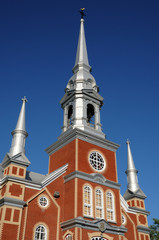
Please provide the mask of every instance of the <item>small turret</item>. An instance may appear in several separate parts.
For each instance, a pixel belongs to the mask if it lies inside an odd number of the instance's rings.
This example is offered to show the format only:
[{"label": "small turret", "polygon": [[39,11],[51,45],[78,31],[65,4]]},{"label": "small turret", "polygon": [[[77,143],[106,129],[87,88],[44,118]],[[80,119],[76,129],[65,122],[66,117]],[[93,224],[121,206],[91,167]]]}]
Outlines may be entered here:
[{"label": "small turret", "polygon": [[26,97],[25,97],[23,98],[22,99],[22,105],[21,109],[17,123],[15,130],[12,132],[12,136],[13,136],[12,142],[10,150],[10,155],[11,157],[19,153],[24,153],[25,155],[25,141],[28,134],[26,131],[25,124],[25,104],[27,101]]},{"label": "small turret", "polygon": [[15,130],[12,133],[13,139],[12,137],[12,142],[10,150],[10,152],[6,154],[1,165],[3,167],[4,171],[4,176],[6,175],[10,175],[22,178],[25,178],[26,170],[26,166],[27,168],[30,164],[30,162],[28,159],[25,155],[25,141],[28,134],[26,131],[25,124],[25,104],[27,101],[26,97],[25,96],[22,100],[22,105],[21,109],[17,123]]}]

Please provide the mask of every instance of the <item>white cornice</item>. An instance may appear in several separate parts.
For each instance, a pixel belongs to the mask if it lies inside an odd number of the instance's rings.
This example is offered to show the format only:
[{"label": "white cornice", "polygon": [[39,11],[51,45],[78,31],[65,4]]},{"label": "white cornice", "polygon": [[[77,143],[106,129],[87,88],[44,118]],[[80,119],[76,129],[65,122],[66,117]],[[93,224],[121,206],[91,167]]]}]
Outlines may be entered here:
[{"label": "white cornice", "polygon": [[81,140],[85,141],[103,148],[107,149],[111,151],[116,152],[116,151],[119,147],[119,145],[108,140],[92,134],[88,132],[75,128],[74,130],[70,129],[65,132],[59,136],[58,141],[57,141],[46,149],[45,150],[48,154],[49,156],[59,149],[66,145],[72,141],[77,138]]}]

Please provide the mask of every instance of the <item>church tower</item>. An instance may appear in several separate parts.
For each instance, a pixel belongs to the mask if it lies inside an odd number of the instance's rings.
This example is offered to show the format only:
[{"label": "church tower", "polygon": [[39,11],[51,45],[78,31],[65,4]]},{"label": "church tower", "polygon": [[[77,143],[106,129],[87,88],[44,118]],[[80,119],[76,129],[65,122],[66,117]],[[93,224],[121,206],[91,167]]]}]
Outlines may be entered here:
[{"label": "church tower", "polygon": [[70,235],[73,237],[69,239],[88,239],[95,240],[100,239],[102,233],[103,239],[118,239],[124,235],[126,229],[122,224],[120,197],[120,185],[118,182],[116,162],[116,151],[119,145],[106,139],[101,127],[100,114],[100,110],[103,104],[103,97],[100,96],[98,87],[92,74],[88,59],[84,28],[84,18],[80,19],[80,30],[77,50],[75,64],[73,68],[73,76],[69,79],[64,96],[60,102],[64,112],[63,130],[56,143],[47,148],[46,151],[49,155],[49,174],[62,166],[68,164],[67,174],[64,176],[64,180],[63,211],[63,215],[61,219],[61,227],[65,236]]}]

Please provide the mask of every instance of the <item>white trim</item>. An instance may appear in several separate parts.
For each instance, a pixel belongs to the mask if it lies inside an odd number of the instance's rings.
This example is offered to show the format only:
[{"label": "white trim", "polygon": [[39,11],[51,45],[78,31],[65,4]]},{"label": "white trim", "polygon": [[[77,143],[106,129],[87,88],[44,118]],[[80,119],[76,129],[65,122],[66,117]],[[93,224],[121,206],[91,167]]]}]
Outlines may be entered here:
[{"label": "white trim", "polygon": [[[104,219],[104,205],[103,196],[103,192],[100,188],[96,188],[95,191],[95,217],[99,219]],[[97,206],[96,203],[96,199],[97,201],[96,195],[100,196],[101,198],[101,206]],[[101,217],[97,217],[96,215],[96,211],[98,210],[101,211],[102,216]],[[101,192],[97,194],[97,191],[99,191]]]},{"label": "white trim", "polygon": [[132,208],[130,211],[129,206],[121,194],[120,196],[121,205],[125,211],[129,213],[136,214],[136,210],[132,210]]},{"label": "white trim", "polygon": [[48,206],[49,202],[48,198],[46,196],[42,195],[41,197],[40,195],[39,201],[38,199],[40,207],[45,208]]},{"label": "white trim", "polygon": [[[40,224],[36,226],[34,234],[34,240],[42,240],[47,240],[47,230],[45,226],[41,224]],[[36,236],[37,230],[39,227],[44,228],[45,232],[44,231],[45,237],[45,239],[40,237],[40,239],[39,238],[37,239]],[[41,232],[41,228],[39,233],[42,234],[44,233]]]},{"label": "white trim", "polygon": [[[92,188],[91,186],[87,184],[88,185],[84,185],[83,190],[83,215],[86,217],[93,217],[93,206],[92,202],[93,204],[92,197]],[[86,203],[85,200],[85,193],[87,194],[87,198],[89,198],[90,202],[91,203]],[[85,206],[87,209],[87,214],[84,213]],[[88,210],[90,209],[90,215],[88,211]]]},{"label": "white trim", "polygon": [[[89,154],[89,163],[93,170],[100,172],[101,172],[105,169],[106,165],[106,162],[104,158],[101,153],[100,153],[97,151],[93,151]],[[93,163],[96,163],[98,165],[99,161],[99,156],[101,159],[100,160],[104,161],[103,162],[103,166],[102,169],[97,169],[99,166],[97,166],[97,168],[94,166],[93,167]],[[95,157],[95,159],[91,158],[90,157],[94,154],[96,155],[92,157]]]},{"label": "white trim", "polygon": [[[115,202],[114,195],[111,191],[107,190],[109,191],[106,191],[106,209],[107,217],[107,221],[111,222],[115,222]],[[108,208],[108,202],[107,198],[108,196],[110,198],[112,207],[110,208]],[[108,213],[109,211],[112,215],[112,219],[108,219]],[[108,195],[109,193],[109,196]]]}]

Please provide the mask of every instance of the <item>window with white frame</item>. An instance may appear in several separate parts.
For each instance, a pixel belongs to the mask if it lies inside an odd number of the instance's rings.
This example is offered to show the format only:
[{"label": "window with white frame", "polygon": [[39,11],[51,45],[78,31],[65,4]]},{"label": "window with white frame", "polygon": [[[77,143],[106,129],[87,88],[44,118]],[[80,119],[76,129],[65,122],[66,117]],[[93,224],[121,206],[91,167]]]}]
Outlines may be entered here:
[{"label": "window with white frame", "polygon": [[34,240],[46,240],[47,238],[47,232],[46,228],[42,225],[38,225],[35,230],[35,236]]},{"label": "window with white frame", "polygon": [[103,193],[101,189],[96,189],[95,194],[95,212],[96,210],[95,214],[96,218],[103,219],[104,217],[103,201]]},{"label": "window with white frame", "polygon": [[40,197],[39,202],[40,206],[43,207],[47,207],[48,205],[48,200],[45,196],[41,196],[43,197]]},{"label": "window with white frame", "polygon": [[107,221],[115,221],[115,216],[114,201],[114,197],[112,193],[110,192],[106,192],[106,201],[107,215]]},{"label": "window with white frame", "polygon": [[122,224],[125,225],[126,223],[126,218],[122,213]]},{"label": "window with white frame", "polygon": [[90,186],[86,185],[85,187],[84,185],[83,195],[84,211],[83,210],[84,216],[92,217],[92,190]]},{"label": "window with white frame", "polygon": [[72,240],[72,236],[73,235],[69,234],[65,237],[65,240]]},{"label": "window with white frame", "polygon": [[103,171],[106,165],[105,161],[102,155],[98,152],[94,151],[93,153],[92,151],[89,157],[89,161],[92,168],[98,171]]}]

